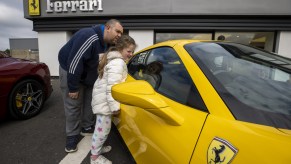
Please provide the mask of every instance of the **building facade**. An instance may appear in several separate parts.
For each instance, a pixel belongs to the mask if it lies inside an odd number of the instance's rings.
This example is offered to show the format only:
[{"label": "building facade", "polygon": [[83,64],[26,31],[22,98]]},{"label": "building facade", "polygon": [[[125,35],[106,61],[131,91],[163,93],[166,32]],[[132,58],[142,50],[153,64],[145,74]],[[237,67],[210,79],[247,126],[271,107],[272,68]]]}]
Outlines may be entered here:
[{"label": "building facade", "polygon": [[219,38],[223,38],[227,41],[232,41],[255,46],[274,52],[287,57],[291,58],[291,46],[288,45],[291,41],[291,1],[289,0],[198,0],[138,0],[123,0],[121,1],[111,0],[28,0],[23,0],[24,14],[25,18],[33,21],[33,30],[38,32],[39,60],[46,63],[50,68],[52,76],[58,76],[58,51],[71,37],[77,30],[81,28],[103,23],[112,18],[120,20],[125,28],[125,32],[134,38],[138,44],[137,51],[155,43],[166,40],[183,38],[205,40],[215,40]]}]

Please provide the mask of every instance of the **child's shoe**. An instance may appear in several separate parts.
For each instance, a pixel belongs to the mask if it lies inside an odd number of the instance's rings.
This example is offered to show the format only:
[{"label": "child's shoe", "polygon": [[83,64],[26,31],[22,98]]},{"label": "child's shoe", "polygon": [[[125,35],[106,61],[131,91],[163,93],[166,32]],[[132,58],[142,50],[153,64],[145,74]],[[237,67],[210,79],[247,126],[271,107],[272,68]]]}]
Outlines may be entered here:
[{"label": "child's shoe", "polygon": [[90,163],[93,164],[112,164],[112,162],[103,156],[101,155],[100,155],[96,158],[98,159],[93,160],[91,157]]}]

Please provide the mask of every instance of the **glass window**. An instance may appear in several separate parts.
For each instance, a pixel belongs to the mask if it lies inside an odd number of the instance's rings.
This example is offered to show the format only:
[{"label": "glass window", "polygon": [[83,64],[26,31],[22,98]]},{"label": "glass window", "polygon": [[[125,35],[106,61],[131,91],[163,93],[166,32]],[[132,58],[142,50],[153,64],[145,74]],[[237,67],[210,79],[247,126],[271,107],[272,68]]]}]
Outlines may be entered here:
[{"label": "glass window", "polygon": [[198,61],[200,67],[208,78],[236,118],[239,120],[274,126],[280,128],[290,128],[291,110],[291,85],[290,81],[291,75],[291,60],[287,58],[254,48],[240,44],[230,43],[225,42],[221,43],[211,42],[205,42],[203,43],[194,43],[186,45],[185,48],[194,59]]},{"label": "glass window", "polygon": [[274,38],[274,32],[216,32],[215,35],[215,39],[218,40],[223,40],[233,42],[240,43],[257,47],[271,52],[272,50],[273,52]]},{"label": "glass window", "polygon": [[128,66],[128,71],[135,79],[144,80],[148,82],[152,85],[155,90],[160,93],[171,99],[183,104],[202,110],[207,110],[198,91],[193,84],[192,80],[185,67],[179,57],[173,49],[169,47],[161,47],[163,48],[158,48],[138,54],[131,60]]},{"label": "glass window", "polygon": [[[274,50],[274,46],[275,34],[274,32],[215,32],[214,37],[215,40],[223,40],[232,42],[241,43],[247,45],[255,46],[256,47],[267,50],[267,51],[271,52]],[[155,43],[157,43],[169,40],[185,39],[204,40],[212,40],[212,33],[173,33],[157,32],[155,38]]]},{"label": "glass window", "polygon": [[210,33],[156,33],[155,43],[157,43],[169,40],[186,39],[205,40],[211,40],[212,38],[212,34]]}]

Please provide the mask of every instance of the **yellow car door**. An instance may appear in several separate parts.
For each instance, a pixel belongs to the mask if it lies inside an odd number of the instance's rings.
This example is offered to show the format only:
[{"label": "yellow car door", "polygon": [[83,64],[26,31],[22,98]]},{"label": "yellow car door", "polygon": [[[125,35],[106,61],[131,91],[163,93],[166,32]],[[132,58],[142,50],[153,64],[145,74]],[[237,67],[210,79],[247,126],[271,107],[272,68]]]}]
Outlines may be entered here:
[{"label": "yellow car door", "polygon": [[114,121],[123,139],[137,163],[189,163],[197,141],[207,115],[207,113],[178,103],[155,92],[147,82],[141,80],[139,81],[127,82],[113,87],[113,96],[123,103],[126,103],[121,106],[121,113],[118,118],[115,118]]},{"label": "yellow car door", "polygon": [[[128,69],[130,75],[125,83],[117,85],[112,88],[112,93],[115,99],[121,102],[121,113],[114,121],[123,139],[137,163],[189,163],[208,113],[204,103],[192,81],[183,63],[172,47],[162,47],[160,48],[154,48],[136,55],[129,65]],[[162,63],[162,70],[156,71],[157,68],[150,63]],[[159,72],[159,78],[149,78],[149,76],[153,76],[153,72]]]}]

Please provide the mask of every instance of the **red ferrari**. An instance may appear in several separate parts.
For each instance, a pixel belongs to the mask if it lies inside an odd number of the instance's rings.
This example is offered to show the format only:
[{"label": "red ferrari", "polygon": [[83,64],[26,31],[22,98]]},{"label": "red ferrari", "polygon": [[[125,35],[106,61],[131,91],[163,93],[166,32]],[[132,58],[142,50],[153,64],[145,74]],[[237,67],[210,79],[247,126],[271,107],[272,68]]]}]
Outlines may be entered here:
[{"label": "red ferrari", "polygon": [[53,89],[52,88],[49,68],[46,64],[22,59],[13,58],[2,54],[0,57],[0,118],[3,118],[10,114],[13,118],[20,119],[28,119],[38,114],[43,106],[45,101],[50,95]]}]

